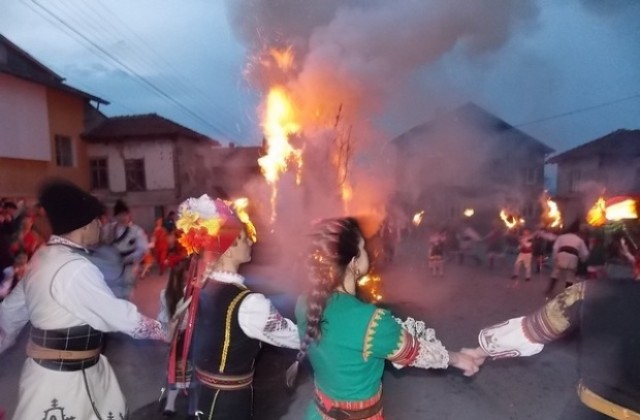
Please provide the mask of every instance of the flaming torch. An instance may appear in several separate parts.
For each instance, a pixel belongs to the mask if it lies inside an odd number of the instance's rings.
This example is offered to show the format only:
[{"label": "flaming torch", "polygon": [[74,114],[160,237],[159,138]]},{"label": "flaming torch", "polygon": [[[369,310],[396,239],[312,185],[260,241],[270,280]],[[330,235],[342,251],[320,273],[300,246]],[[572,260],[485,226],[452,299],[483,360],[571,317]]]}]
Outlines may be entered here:
[{"label": "flaming torch", "polygon": [[551,228],[561,228],[563,225],[562,216],[558,206],[556,202],[551,199],[552,198],[547,197],[546,199],[542,199],[543,207],[542,222],[547,226]]},{"label": "flaming torch", "polygon": [[605,216],[608,221],[616,221],[637,219],[638,215],[635,200],[629,197],[614,197],[606,201]]},{"label": "flaming torch", "polygon": [[509,230],[521,225],[525,224],[525,220],[513,214],[509,213],[503,209],[500,212],[500,217],[505,224],[506,226]]},{"label": "flaming torch", "polygon": [[257,242],[257,231],[254,225],[249,216],[247,209],[249,205],[249,199],[244,197],[236,199],[231,202],[231,206],[235,211],[239,219],[246,227],[247,234],[251,240],[255,243]]},{"label": "flaming torch", "polygon": [[475,210],[472,208],[468,208],[464,210],[463,214],[464,216],[469,218],[473,216],[475,214]]},{"label": "flaming torch", "polygon": [[424,216],[424,210],[422,210],[413,215],[412,223],[417,227],[422,223]]}]

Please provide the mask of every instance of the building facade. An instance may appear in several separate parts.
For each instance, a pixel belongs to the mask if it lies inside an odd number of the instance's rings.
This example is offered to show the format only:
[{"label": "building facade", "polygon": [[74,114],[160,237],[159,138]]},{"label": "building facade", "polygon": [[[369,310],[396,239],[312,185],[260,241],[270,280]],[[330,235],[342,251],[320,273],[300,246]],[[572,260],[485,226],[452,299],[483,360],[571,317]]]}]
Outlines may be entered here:
[{"label": "building facade", "polygon": [[92,104],[108,104],[104,100],[66,85],[61,77],[39,62],[0,34],[0,197],[33,199],[42,180],[51,176],[66,178],[85,188],[89,187],[87,147],[81,139],[88,113],[95,109]]},{"label": "building facade", "polygon": [[588,210],[600,196],[610,197],[620,195],[640,195],[640,130],[631,130],[621,129],[552,157],[549,162],[557,165],[558,169],[557,184],[557,192],[559,204],[568,221],[577,218],[583,218]]},{"label": "building facade", "polygon": [[[536,225],[541,213],[539,200],[544,191],[544,177],[545,159],[553,150],[545,144],[521,131],[475,104],[469,103],[429,122],[413,128],[393,140],[397,153],[396,182],[398,186],[399,201],[409,213],[425,210],[425,223],[435,225],[468,222],[485,228],[499,217],[500,210],[504,208],[522,216],[530,226]],[[473,216],[464,215],[467,209],[472,209]]]}]

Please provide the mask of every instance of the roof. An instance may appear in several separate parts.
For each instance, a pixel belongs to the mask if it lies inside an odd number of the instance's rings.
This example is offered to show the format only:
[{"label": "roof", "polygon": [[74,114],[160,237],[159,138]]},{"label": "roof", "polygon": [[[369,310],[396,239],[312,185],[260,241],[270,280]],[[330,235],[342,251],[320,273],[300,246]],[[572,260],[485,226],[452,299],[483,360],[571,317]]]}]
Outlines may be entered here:
[{"label": "roof", "polygon": [[577,160],[597,155],[600,156],[631,156],[635,157],[640,156],[640,130],[634,130],[620,129],[577,147],[559,154],[549,159],[549,163],[560,163],[573,160]]},{"label": "roof", "polygon": [[64,83],[64,78],[53,71],[37,60],[32,56],[5,37],[0,34],[0,47],[4,47],[5,51],[0,48],[0,73],[8,74],[25,80],[70,93],[77,96],[104,104],[108,104],[109,102],[101,98],[78,89]]},{"label": "roof", "polygon": [[[495,133],[497,135],[508,135],[512,139],[526,142],[528,146],[541,150],[545,154],[549,154],[555,151],[551,147],[513,126],[474,103],[470,102],[447,113],[444,117],[452,117],[460,119],[464,122]],[[443,117],[439,117],[427,122],[416,126],[405,132],[392,141],[398,144],[402,144],[419,135],[430,131]]]},{"label": "roof", "polygon": [[205,135],[197,132],[168,119],[153,113],[149,114],[145,114],[113,117],[107,119],[83,135],[83,138],[89,142],[117,141],[136,140],[145,140],[156,139],[159,137],[184,138],[201,141],[210,141],[215,145],[220,144],[216,141],[211,139]]}]

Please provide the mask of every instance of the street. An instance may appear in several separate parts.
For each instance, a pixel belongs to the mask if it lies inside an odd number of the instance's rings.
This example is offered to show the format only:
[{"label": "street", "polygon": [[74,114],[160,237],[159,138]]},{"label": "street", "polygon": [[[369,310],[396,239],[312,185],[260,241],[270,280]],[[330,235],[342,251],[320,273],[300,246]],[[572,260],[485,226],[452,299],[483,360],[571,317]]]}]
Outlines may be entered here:
[{"label": "street", "polygon": [[[577,377],[576,355],[577,341],[569,338],[547,346],[541,354],[527,358],[487,362],[474,378],[466,378],[452,368],[445,371],[427,371],[415,369],[396,370],[389,366],[384,377],[384,395],[385,417],[391,419],[558,419],[564,406],[575,394],[574,387]],[[399,315],[422,319],[435,329],[439,338],[450,350],[477,345],[477,334],[481,328],[534,310],[544,303],[543,291],[549,272],[534,276],[531,282],[520,281],[518,287],[509,289],[512,259],[508,259],[492,271],[485,266],[460,266],[454,261],[448,261],[443,278],[432,278],[428,273],[421,243],[406,241],[391,267],[383,273],[385,302]],[[133,340],[121,334],[110,334],[105,352],[117,374],[135,420],[161,418],[156,402],[164,380],[167,344]],[[255,386],[255,419],[300,419],[311,399],[312,381],[309,371],[305,369],[296,392],[290,393],[284,389],[284,372],[296,353],[266,347],[258,362]],[[10,419],[17,399],[19,374],[24,357],[25,337],[24,332],[20,342],[0,357],[0,403]],[[159,290],[164,287],[165,277],[152,276],[142,280],[136,290],[134,299],[142,312],[150,316],[157,316]]]}]

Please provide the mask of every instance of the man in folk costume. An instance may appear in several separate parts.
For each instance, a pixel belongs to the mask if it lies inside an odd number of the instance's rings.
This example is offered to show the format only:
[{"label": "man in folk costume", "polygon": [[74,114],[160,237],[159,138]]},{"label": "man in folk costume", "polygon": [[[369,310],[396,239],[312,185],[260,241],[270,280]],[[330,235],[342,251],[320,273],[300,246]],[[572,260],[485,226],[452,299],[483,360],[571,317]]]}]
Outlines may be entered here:
[{"label": "man in folk costume", "polygon": [[494,358],[530,356],[541,352],[546,344],[563,336],[569,331],[577,329],[580,342],[578,363],[580,378],[577,388],[577,398],[571,398],[560,418],[564,420],[621,419],[640,419],[640,341],[640,282],[636,279],[608,279],[607,281],[589,280],[571,286],[546,303],[541,309],[527,316],[515,318],[482,330],[479,335],[479,348],[463,351],[481,361],[488,356]]},{"label": "man in folk costume", "polygon": [[129,298],[135,285],[140,264],[149,249],[149,244],[148,239],[143,229],[139,226],[133,223],[131,216],[130,209],[124,201],[118,200],[114,206],[113,213],[116,220],[107,228],[103,241],[115,247],[120,254],[124,265],[124,277],[126,285],[125,295]]},{"label": "man in folk costume", "polygon": [[47,244],[36,252],[24,278],[0,306],[0,353],[12,344],[24,325],[31,321],[30,336],[26,351],[27,356],[20,380],[18,405],[12,419],[17,420],[49,418],[65,419],[70,418],[89,420],[124,419],[128,415],[124,396],[107,358],[100,354],[104,332],[122,332],[138,339],[165,339],[167,335],[159,322],[141,315],[132,303],[116,298],[106,285],[99,270],[88,258],[88,248],[99,241],[100,225],[98,218],[102,211],[102,205],[97,199],[67,181],[56,180],[44,185],[39,198],[47,212],[53,233]]},{"label": "man in folk costume", "polygon": [[547,298],[553,297],[558,279],[562,282],[566,288],[576,282],[576,274],[578,267],[580,261],[585,262],[589,255],[589,251],[584,241],[578,234],[580,230],[580,221],[576,220],[567,230],[565,233],[557,237],[553,247],[553,260],[554,264],[549,284],[546,293]]},{"label": "man in folk costume", "polygon": [[[251,249],[255,236],[255,230],[250,223],[244,224],[225,202],[204,195],[197,199],[191,197],[180,206],[177,228],[182,231],[180,242],[190,254],[198,254],[200,263],[191,288],[186,294],[192,296],[192,303],[189,309],[189,320],[185,333],[183,355],[190,354],[194,367],[194,375],[198,383],[197,410],[208,419],[223,420],[244,420],[252,418],[253,390],[252,386],[255,360],[263,342],[276,346],[299,349],[299,338],[296,325],[290,320],[283,317],[265,295],[253,292],[244,285],[244,278],[238,272],[240,265],[251,261]],[[194,337],[191,351],[187,348]]]},{"label": "man in folk costume", "polygon": [[521,265],[524,269],[525,273],[525,281],[530,281],[531,277],[531,272],[533,249],[533,242],[534,238],[530,230],[525,228],[519,238],[518,252],[519,252],[516,260],[514,264],[514,270],[511,278],[514,281],[513,286],[517,285],[517,281],[519,277],[520,267]]}]

